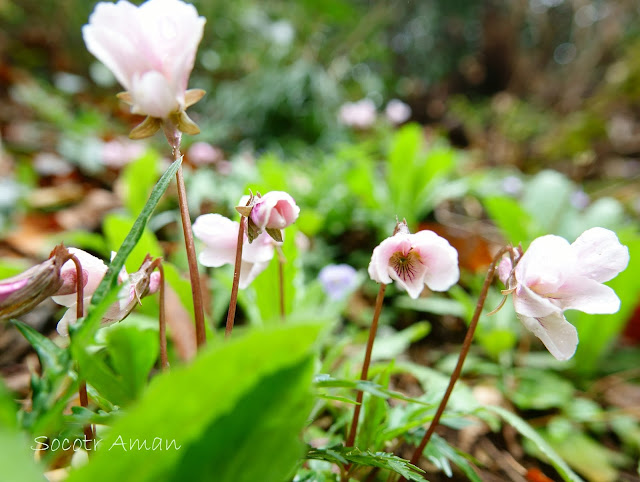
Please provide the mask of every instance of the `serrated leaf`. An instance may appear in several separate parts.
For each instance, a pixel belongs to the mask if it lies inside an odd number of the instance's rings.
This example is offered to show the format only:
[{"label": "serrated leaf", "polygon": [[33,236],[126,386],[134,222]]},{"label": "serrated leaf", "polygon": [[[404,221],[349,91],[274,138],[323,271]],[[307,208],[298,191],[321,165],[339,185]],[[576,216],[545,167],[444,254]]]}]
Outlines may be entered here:
[{"label": "serrated leaf", "polygon": [[354,464],[363,466],[376,467],[394,472],[401,475],[407,480],[420,481],[424,481],[423,470],[413,465],[408,461],[392,454],[384,452],[378,452],[362,451],[356,448],[339,445],[323,449],[310,448],[305,458],[310,459],[323,460],[343,466],[350,464]]}]

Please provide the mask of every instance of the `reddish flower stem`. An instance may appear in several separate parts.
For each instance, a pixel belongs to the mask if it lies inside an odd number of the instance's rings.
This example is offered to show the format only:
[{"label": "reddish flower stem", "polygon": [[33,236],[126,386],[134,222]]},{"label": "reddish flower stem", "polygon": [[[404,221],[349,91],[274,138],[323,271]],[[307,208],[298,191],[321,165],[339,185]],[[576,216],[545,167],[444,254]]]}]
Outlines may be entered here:
[{"label": "reddish flower stem", "polygon": [[[70,259],[74,264],[76,268],[76,292],[77,296],[76,311],[76,319],[79,320],[84,316],[84,278],[81,264],[78,258],[74,255],[70,255]],[[88,407],[88,395],[85,381],[81,380],[79,383],[79,395],[80,405],[85,408]],[[94,435],[93,427],[90,425],[83,426],[83,432],[85,436],[87,449],[90,450],[91,444],[93,443]]]},{"label": "reddish flower stem", "polygon": [[[196,336],[196,343],[199,348],[203,346],[206,342],[206,336],[204,316],[204,307],[201,288],[194,242],[185,186],[182,166],[181,164],[176,173],[177,186],[179,205],[183,230],[190,277],[194,309]],[[172,122],[166,121],[163,125],[163,129],[168,142],[172,149],[173,158],[174,162],[181,158],[180,147],[182,133],[178,129]]]},{"label": "reddish flower stem", "polygon": [[[447,388],[434,417],[430,424],[428,429],[419,445],[416,449],[410,461],[412,464],[416,465],[436,428],[447,404],[456,382],[460,376],[464,362],[469,351],[476,328],[485,303],[489,288],[493,280],[497,263],[499,262],[503,255],[511,250],[511,246],[505,246],[496,254],[491,263],[484,282],[476,307],[461,349],[457,364],[452,374]],[[403,476],[399,482],[407,481]]]},{"label": "reddish flower stem", "polygon": [[[362,368],[360,379],[362,381],[367,381],[373,345],[377,330],[379,317],[381,313],[384,296],[386,288],[386,284],[381,284],[376,301],[375,310],[371,326],[369,332],[369,336],[366,348],[364,362]],[[363,395],[363,391],[358,391],[356,400],[357,404],[354,409],[354,412],[350,429],[346,444],[347,447],[351,447],[354,445],[359,417],[361,410]]]},{"label": "reddish flower stem", "polygon": [[227,319],[226,321],[225,336],[228,338],[231,334],[234,324],[237,301],[238,289],[241,265],[244,237],[246,218],[241,216],[238,234],[233,279],[231,296]]}]

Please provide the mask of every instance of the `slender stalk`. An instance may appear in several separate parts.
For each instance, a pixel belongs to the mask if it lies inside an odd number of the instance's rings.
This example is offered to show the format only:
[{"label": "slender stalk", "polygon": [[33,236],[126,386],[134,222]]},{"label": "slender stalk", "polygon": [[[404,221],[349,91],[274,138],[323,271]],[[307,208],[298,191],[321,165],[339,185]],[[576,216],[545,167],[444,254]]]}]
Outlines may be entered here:
[{"label": "slender stalk", "polygon": [[160,350],[161,370],[166,371],[169,367],[167,351],[166,328],[165,298],[165,277],[162,262],[159,262],[157,266],[160,274],[160,281],[159,296],[160,300],[159,323],[159,338]]},{"label": "slender stalk", "polygon": [[[369,332],[369,336],[366,348],[364,362],[362,368],[360,380],[365,381],[368,377],[368,371],[370,364],[373,345],[377,330],[379,317],[381,312],[386,286],[385,284],[381,284],[377,297],[373,319]],[[347,447],[351,447],[354,445],[359,417],[361,409],[363,397],[363,391],[358,391],[356,400],[357,404],[355,407],[352,422],[346,444]]]},{"label": "slender stalk", "polygon": [[[456,382],[460,376],[463,365],[471,345],[472,341],[489,289],[494,277],[496,266],[504,254],[508,252],[511,248],[510,246],[504,246],[497,254],[492,261],[486,276],[476,307],[461,349],[457,364],[451,377],[447,388],[434,417],[430,424],[428,429],[419,445],[416,449],[410,461],[412,464],[416,465],[419,459],[436,428],[447,404]],[[405,478],[401,478],[399,482],[407,481]]]},{"label": "slender stalk", "polygon": [[280,299],[280,313],[282,321],[286,321],[285,287],[284,278],[284,265],[286,261],[284,254],[280,246],[277,246],[278,260],[279,289]]},{"label": "slender stalk", "polygon": [[[78,320],[84,316],[84,279],[82,267],[79,260],[76,256],[71,255],[70,259],[74,264],[76,268],[76,289],[77,299],[76,308],[76,319]],[[85,381],[81,380],[79,384],[79,395],[80,405],[85,408],[88,407],[88,395]],[[83,432],[85,436],[87,450],[89,450],[94,438],[94,432],[91,425],[85,425],[83,428]]]},{"label": "slender stalk", "polygon": [[237,301],[238,289],[241,265],[246,220],[245,216],[241,216],[238,233],[235,262],[231,296],[228,314],[226,322],[225,335],[228,338],[231,334],[234,324]]},{"label": "slender stalk", "polygon": [[[206,342],[206,338],[203,301],[194,242],[188,206],[182,166],[180,166],[176,173],[178,197],[188,262],[194,308],[196,335],[196,342],[198,347],[202,347]],[[163,126],[164,132],[171,147],[174,161],[181,158],[180,148],[181,134],[175,125],[165,123]]]}]

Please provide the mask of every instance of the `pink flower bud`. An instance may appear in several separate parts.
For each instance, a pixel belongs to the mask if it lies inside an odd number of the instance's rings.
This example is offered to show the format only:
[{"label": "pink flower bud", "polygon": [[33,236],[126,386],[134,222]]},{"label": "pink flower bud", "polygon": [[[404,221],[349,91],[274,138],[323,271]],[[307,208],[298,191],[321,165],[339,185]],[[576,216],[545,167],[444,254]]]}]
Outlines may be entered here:
[{"label": "pink flower bud", "polygon": [[31,310],[45,299],[53,294],[63,286],[63,281],[60,273],[63,265],[69,256],[68,250],[61,245],[56,247],[48,260],[27,270],[19,275],[0,281],[0,320],[18,316]]},{"label": "pink flower bud", "polygon": [[[237,245],[239,223],[218,214],[206,214],[198,217],[193,224],[193,232],[196,237],[205,243],[205,249],[199,254],[199,261],[203,266],[218,267],[228,264],[235,265],[235,256]],[[267,267],[274,254],[274,242],[267,233],[262,233],[250,244],[245,233],[243,248],[239,284],[240,289],[245,288]]]},{"label": "pink flower bud", "polygon": [[186,108],[185,95],[197,48],[203,34],[205,19],[198,16],[196,9],[191,5],[178,0],[150,0],[138,7],[124,0],[115,4],[102,2],[98,4],[89,19],[89,24],[83,27],[83,37],[88,50],[110,69],[129,94],[133,112],[165,120],[170,114],[182,111]]},{"label": "pink flower bud", "polygon": [[511,260],[503,258],[499,267],[499,275],[507,287],[513,290],[513,302],[516,313],[527,329],[539,338],[555,358],[562,360],[570,359],[575,352],[578,342],[577,330],[566,319],[563,314],[564,310],[574,309],[593,314],[605,314],[618,312],[620,300],[612,289],[602,283],[611,280],[627,267],[629,260],[629,250],[619,243],[617,236],[612,231],[597,227],[586,231],[571,245],[562,237],[551,235],[543,236],[534,240],[528,249],[517,262],[511,278],[512,269]]},{"label": "pink flower bud", "polygon": [[271,191],[261,197],[257,197],[251,213],[251,219],[260,230],[267,229],[283,229],[295,222],[298,217],[300,210],[295,201],[288,193],[281,191]]},{"label": "pink flower bud", "polygon": [[396,234],[386,239],[374,249],[371,261],[368,268],[370,277],[375,281],[380,283],[389,284],[394,281],[413,298],[417,298],[421,293],[425,284],[433,291],[446,291],[459,280],[458,254],[448,241],[431,231],[424,230],[411,235],[400,229]]}]

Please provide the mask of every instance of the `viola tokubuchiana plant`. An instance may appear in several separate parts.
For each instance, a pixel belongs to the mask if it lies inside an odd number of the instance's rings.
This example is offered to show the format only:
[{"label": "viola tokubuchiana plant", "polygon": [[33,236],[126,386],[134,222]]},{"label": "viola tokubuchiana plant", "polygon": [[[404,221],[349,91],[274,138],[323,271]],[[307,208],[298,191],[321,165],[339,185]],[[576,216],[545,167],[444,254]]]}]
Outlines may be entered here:
[{"label": "viola tokubuchiana plant", "polygon": [[503,290],[505,297],[500,305],[489,314],[493,314],[503,306],[508,295],[512,295],[515,311],[524,326],[541,340],[553,356],[559,360],[566,360],[572,357],[578,344],[577,330],[565,318],[563,312],[569,309],[576,309],[589,313],[614,313],[620,308],[620,301],[614,290],[602,283],[612,279],[625,269],[629,262],[629,249],[620,243],[614,232],[603,228],[597,227],[585,231],[571,244],[562,237],[551,235],[539,237],[532,242],[526,252],[510,246],[503,247],[493,259],[488,272],[456,366],[450,378],[448,386],[428,429],[410,460],[413,465],[417,463],[437,427],[456,382],[460,375],[492,281],[498,264],[498,274],[507,289]]},{"label": "viola tokubuchiana plant", "polygon": [[[205,92],[199,89],[187,90],[189,78],[194,65],[196,52],[202,37],[206,20],[199,16],[194,6],[178,0],[149,0],[138,8],[125,0],[120,0],[117,4],[99,3],[90,17],[89,24],[83,27],[83,37],[88,50],[107,66],[126,90],[117,97],[132,106],[132,112],[148,116],[145,120],[131,131],[130,137],[136,139],[148,137],[162,129],[172,149],[174,161],[181,159],[180,147],[182,132],[193,135],[200,132],[199,127],[186,114],[185,109],[194,104],[204,96]],[[181,164],[176,173],[179,203],[189,267],[196,326],[196,341],[198,346],[204,345],[206,340],[203,301],[182,169]]]},{"label": "viola tokubuchiana plant", "polygon": [[[386,239],[374,249],[369,267],[369,274],[372,280],[380,283],[380,288],[377,296],[374,315],[370,329],[360,379],[364,381],[368,379],[368,371],[386,286],[394,281],[413,298],[417,298],[426,286],[435,291],[446,291],[459,280],[458,254],[448,241],[431,231],[425,230],[411,234],[405,221],[397,223],[393,236]],[[350,447],[354,445],[364,392],[358,391],[353,417],[345,446]]]}]

